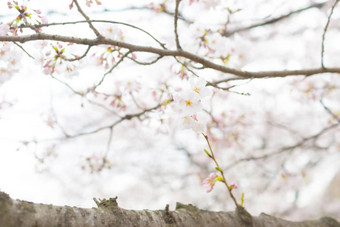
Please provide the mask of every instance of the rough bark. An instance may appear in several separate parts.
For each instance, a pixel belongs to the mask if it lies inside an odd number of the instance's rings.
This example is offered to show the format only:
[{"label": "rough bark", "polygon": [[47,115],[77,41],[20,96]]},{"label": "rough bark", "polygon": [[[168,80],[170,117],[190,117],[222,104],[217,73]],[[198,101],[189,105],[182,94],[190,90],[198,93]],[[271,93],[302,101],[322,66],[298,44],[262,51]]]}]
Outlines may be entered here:
[{"label": "rough bark", "polygon": [[157,210],[153,211],[147,210],[138,211],[119,208],[116,198],[104,199],[99,201],[95,200],[97,204],[98,208],[87,209],[67,206],[57,206],[41,204],[37,204],[30,202],[11,199],[6,193],[0,192],[0,226],[5,227],[21,227],[36,226],[34,227],[46,226],[50,227],[57,226],[89,226],[93,226],[97,227],[106,226],[119,226],[130,227],[137,226],[146,226],[150,227],[155,226],[160,227],[165,226],[169,227],[176,226],[200,227],[219,226],[245,226],[264,227],[268,226],[283,227],[335,227],[340,226],[340,223],[336,220],[328,217],[324,217],[319,220],[297,222],[293,222],[274,217],[266,214],[262,214],[258,217],[252,216],[244,209],[240,208],[233,212],[212,212],[199,209],[191,205],[186,205],[179,203],[174,211],[169,211],[168,206],[163,210]]}]

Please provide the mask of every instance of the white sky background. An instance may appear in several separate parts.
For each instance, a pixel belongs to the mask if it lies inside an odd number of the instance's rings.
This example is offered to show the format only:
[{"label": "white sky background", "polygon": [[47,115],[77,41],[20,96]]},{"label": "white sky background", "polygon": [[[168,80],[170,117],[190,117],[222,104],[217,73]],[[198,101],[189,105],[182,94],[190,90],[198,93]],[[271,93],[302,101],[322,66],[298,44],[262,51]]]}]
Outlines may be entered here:
[{"label": "white sky background", "polygon": [[[51,143],[31,144],[26,147],[17,142],[27,140],[59,137],[61,133],[48,127],[47,123],[52,108],[64,126],[73,133],[83,130],[89,130],[98,125],[106,125],[111,118],[102,112],[97,112],[85,105],[85,110],[81,106],[82,100],[62,85],[42,73],[39,65],[25,55],[20,59],[24,64],[20,72],[0,87],[0,99],[14,104],[0,110],[0,190],[9,193],[11,197],[36,202],[87,207],[95,206],[92,197],[119,197],[118,202],[121,207],[129,209],[163,209],[167,202],[173,207],[175,202],[190,203],[194,201],[205,201],[194,205],[221,210],[227,209],[218,205],[214,200],[223,189],[220,185],[216,186],[216,192],[206,194],[197,177],[189,177],[185,185],[170,174],[188,168],[187,156],[174,151],[176,147],[170,144],[175,140],[180,143],[190,143],[190,149],[200,152],[205,146],[204,141],[196,137],[194,133],[185,131],[176,135],[164,136],[143,128],[139,131],[124,129],[124,126],[136,123],[125,123],[115,129],[110,154],[113,166],[112,170],[105,170],[97,174],[89,174],[81,169],[85,158],[97,153],[104,154],[106,147],[108,132],[104,131],[95,135],[82,137],[57,144],[54,151]],[[302,121],[293,125],[298,130],[310,124],[316,125],[307,132],[312,134],[318,131],[323,123],[328,120],[321,105],[306,101],[301,104],[299,93],[280,80],[261,80],[250,83],[240,82],[241,86],[235,89],[241,92],[251,92],[252,96],[241,96],[232,94],[227,104],[220,104],[216,108],[232,109],[237,105],[240,111],[254,110],[263,105],[268,109],[275,109],[274,115],[283,122],[295,115],[313,113],[313,122]],[[256,45],[240,39],[236,44],[252,60],[246,65],[238,65],[250,70],[311,67],[315,65],[315,58],[307,59],[306,56],[319,56],[321,37],[315,38],[313,33],[307,29],[303,34],[303,39],[282,36],[269,41],[260,37],[267,32],[260,27],[257,39]],[[155,16],[138,16],[144,12],[132,11],[103,14],[98,14],[102,8],[94,6],[90,8],[84,7],[93,20],[102,18],[139,24],[143,28],[163,40],[173,36],[172,19],[166,16],[159,16],[155,27]],[[298,206],[311,206],[310,201],[321,196],[325,187],[338,170],[340,161],[339,152],[333,152],[324,157],[321,163],[309,173],[309,180],[300,192],[301,196]],[[252,199],[253,205],[249,204],[250,210],[253,214],[279,212],[293,203],[295,192],[289,189],[280,194],[266,194],[266,190]],[[69,0],[55,2],[38,0],[31,0],[29,5],[45,13],[49,11],[66,12],[68,17],[58,13],[49,15],[49,22],[60,21],[83,20],[76,10],[68,11]],[[169,76],[163,69],[169,67],[167,61],[160,61],[158,70],[148,67],[132,66],[128,69],[118,69],[117,75],[126,75],[127,79],[137,77],[144,82],[146,78],[150,78],[146,86],[154,86],[152,79],[160,75]],[[260,7],[259,15],[269,15],[274,11],[276,16],[287,11],[293,5],[297,8],[307,5],[309,1],[272,1],[267,7]],[[95,68],[84,68],[70,83],[76,88],[82,89],[92,80],[92,76],[99,71]],[[220,20],[218,15],[208,11],[205,15],[197,15],[193,4],[192,9],[186,12],[189,17],[197,18],[199,22],[208,26],[213,14],[216,20]],[[312,10],[301,17],[296,26],[307,23],[311,30],[319,23],[318,19],[314,22],[309,18],[318,18],[320,12]],[[71,30],[60,27],[49,32],[63,32],[92,37],[91,29],[75,30],[70,26]],[[339,49],[339,45],[332,45],[338,40],[339,34],[329,35],[329,56],[339,56]],[[116,1],[112,2],[103,0],[103,5],[110,9],[121,9],[129,6],[131,1]],[[150,184],[139,168],[145,168],[159,173],[159,177],[154,177],[150,171]],[[10,15],[4,0],[0,5],[0,15],[5,15],[0,20],[5,20]],[[284,23],[277,28],[283,34],[289,31],[291,24]],[[326,63],[334,66],[339,64],[339,57],[328,58]],[[255,188],[243,177],[239,182],[240,186]],[[299,160],[291,160],[298,166],[310,159],[307,155]],[[191,48],[190,37],[183,37],[182,44]],[[328,103],[331,107],[337,108],[336,96]],[[284,197],[285,202],[280,209],[272,201],[281,201]],[[241,13],[240,18],[255,16],[246,11]],[[151,1],[132,1],[134,5],[139,4],[143,6]],[[248,1],[255,5],[248,5],[249,9],[264,1]],[[333,20],[339,20],[339,10],[334,13]],[[152,44],[144,39],[136,39],[141,43]],[[184,34],[187,28],[183,25],[179,32]],[[279,90],[271,100],[266,94],[272,94]],[[208,79],[210,71],[201,73]],[[46,156],[42,164],[37,158]],[[293,166],[291,171],[298,171],[299,167]],[[129,159],[129,166],[121,164]],[[51,156],[47,156],[48,150],[52,151]],[[253,120],[261,123],[261,118]],[[34,51],[34,46],[30,46],[30,50]],[[305,59],[298,62],[294,59]],[[237,176],[232,171],[231,176]],[[232,209],[232,204],[227,208]],[[136,152],[140,148],[144,150]]]}]

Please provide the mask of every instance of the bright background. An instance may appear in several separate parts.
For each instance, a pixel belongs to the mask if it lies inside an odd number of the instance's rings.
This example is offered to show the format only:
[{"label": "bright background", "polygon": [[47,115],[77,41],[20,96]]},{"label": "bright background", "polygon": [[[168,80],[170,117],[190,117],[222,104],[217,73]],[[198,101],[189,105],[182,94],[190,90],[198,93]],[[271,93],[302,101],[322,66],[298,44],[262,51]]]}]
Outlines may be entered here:
[{"label": "bright background", "polygon": [[[19,72],[3,80],[0,89],[0,190],[6,192],[13,198],[42,203],[88,207],[95,206],[92,197],[106,198],[118,196],[118,204],[125,209],[163,209],[168,202],[173,210],[176,202],[191,203],[203,209],[218,210],[232,210],[233,205],[222,185],[217,185],[211,193],[207,194],[201,184],[202,179],[214,171],[214,167],[202,150],[207,147],[202,136],[177,124],[175,111],[170,109],[164,113],[153,112],[144,123],[137,120],[122,123],[114,129],[110,150],[106,151],[109,131],[68,139],[55,139],[63,136],[60,126],[71,134],[90,131],[113,121],[116,117],[114,113],[99,107],[76,95],[65,86],[42,72],[41,65],[27,56],[18,48],[14,48],[12,54],[19,56]],[[240,140],[228,144],[223,142],[214,145],[222,167],[230,165],[236,160],[252,154],[261,154],[258,148],[264,140],[269,144],[262,152],[279,150],[315,133],[335,121],[318,102],[320,97],[335,114],[339,111],[340,81],[336,75],[318,75],[307,79],[303,77],[232,82],[231,85],[238,85],[233,91],[251,93],[247,96],[229,92],[222,92],[212,101],[217,115],[226,112],[225,121],[229,128],[224,132],[240,133]],[[284,155],[257,162],[245,162],[227,170],[226,175],[240,186],[235,193],[239,197],[243,190],[246,194],[245,207],[255,216],[262,212],[298,220],[330,215],[339,219],[340,207],[339,182],[340,154],[339,126],[323,136],[313,145],[304,146]],[[308,68],[317,67],[320,61],[321,36],[331,4],[321,9],[311,9],[274,25],[263,27],[227,38],[216,44],[217,52],[223,52],[227,49],[235,49],[235,54],[243,58],[233,58],[228,66],[253,71]],[[242,8],[241,12],[233,17],[231,27],[255,23],[263,18],[277,16],[308,5],[313,1],[225,1],[200,1],[189,6],[188,1],[183,0],[183,15],[196,23],[190,24],[179,21],[179,32],[183,49],[206,54],[203,50],[197,50],[197,28],[212,28],[225,19],[222,3],[233,9]],[[169,48],[174,47],[173,32],[173,17],[138,8],[158,1],[103,1],[103,6],[83,7],[92,19],[102,19],[126,22],[139,26],[166,43]],[[128,62],[110,74],[101,89],[109,93],[115,86],[138,82],[145,90],[145,94],[167,80],[175,88],[181,80],[172,79],[176,65],[172,59],[166,58],[152,66],[141,66]],[[54,2],[31,0],[28,5],[47,15],[49,22],[83,20],[76,10],[68,11],[69,0]],[[75,89],[81,90],[99,80],[106,69],[95,66],[92,59],[80,66],[78,75],[58,75]],[[339,28],[340,10],[336,8],[327,37],[325,62],[330,66],[339,66]],[[46,32],[78,36],[94,37],[86,25],[49,27]],[[147,45],[155,45],[150,39],[133,30],[126,30],[126,42]],[[89,160],[95,167],[107,151],[110,167],[91,174]],[[16,15],[14,10],[8,10],[5,2],[0,2],[0,21],[7,22]],[[211,70],[202,70],[199,75],[208,80],[220,78],[224,76]],[[40,53],[36,43],[22,44],[32,55]],[[137,96],[139,101],[154,105],[148,96]],[[222,132],[215,129],[216,136],[223,139]],[[174,1],[167,1],[168,6],[173,11]],[[107,107],[105,100],[92,99]],[[148,55],[140,54],[141,58],[150,59]],[[159,125],[159,119],[163,119],[167,123]],[[57,119],[58,124],[50,124]]]}]

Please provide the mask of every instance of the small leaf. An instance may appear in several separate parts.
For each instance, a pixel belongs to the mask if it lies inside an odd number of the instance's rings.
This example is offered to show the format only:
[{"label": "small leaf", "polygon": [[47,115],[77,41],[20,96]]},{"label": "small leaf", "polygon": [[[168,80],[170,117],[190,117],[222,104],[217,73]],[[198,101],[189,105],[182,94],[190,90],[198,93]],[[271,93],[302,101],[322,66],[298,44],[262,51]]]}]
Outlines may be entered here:
[{"label": "small leaf", "polygon": [[224,181],[223,177],[219,176],[215,178],[217,179],[215,180],[222,182]]},{"label": "small leaf", "polygon": [[211,154],[205,149],[204,148],[205,153],[211,158]]},{"label": "small leaf", "polygon": [[220,172],[223,172],[221,168],[218,166],[216,166],[215,169]]},{"label": "small leaf", "polygon": [[163,102],[162,105],[164,106],[168,105],[171,101],[172,100],[167,100]]},{"label": "small leaf", "polygon": [[241,206],[243,206],[244,202],[244,192],[242,192],[241,199]]}]

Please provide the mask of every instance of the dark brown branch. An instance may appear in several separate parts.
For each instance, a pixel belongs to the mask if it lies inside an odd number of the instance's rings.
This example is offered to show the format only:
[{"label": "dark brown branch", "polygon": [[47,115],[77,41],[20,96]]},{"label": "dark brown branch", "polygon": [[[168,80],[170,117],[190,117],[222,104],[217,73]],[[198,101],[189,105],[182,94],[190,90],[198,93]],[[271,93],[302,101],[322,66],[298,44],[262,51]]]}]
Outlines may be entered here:
[{"label": "dark brown branch", "polygon": [[299,76],[309,76],[317,74],[330,73],[340,73],[340,68],[316,68],[312,69],[292,70],[270,71],[260,71],[256,72],[244,71],[231,68],[223,66],[189,52],[181,50],[172,50],[162,49],[146,46],[141,46],[105,38],[99,39],[95,39],[79,38],[66,36],[46,34],[44,33],[37,34],[18,36],[0,36],[0,41],[8,41],[13,42],[15,41],[23,43],[31,41],[42,40],[51,40],[56,41],[67,42],[84,45],[112,45],[127,49],[133,52],[143,52],[152,53],[163,56],[180,56],[201,64],[206,68],[208,68],[225,73],[232,74],[238,78],[231,78],[218,81],[214,82],[214,84],[217,84],[230,81],[230,80],[245,79],[272,78],[278,77]]},{"label": "dark brown branch", "polygon": [[339,1],[340,0],[335,0],[335,1],[331,9],[331,11],[328,17],[327,22],[324,28],[324,31],[322,35],[321,56],[321,67],[324,68],[325,68],[324,63],[324,47],[325,37],[330,21],[331,17],[336,6]]}]

